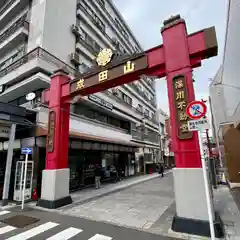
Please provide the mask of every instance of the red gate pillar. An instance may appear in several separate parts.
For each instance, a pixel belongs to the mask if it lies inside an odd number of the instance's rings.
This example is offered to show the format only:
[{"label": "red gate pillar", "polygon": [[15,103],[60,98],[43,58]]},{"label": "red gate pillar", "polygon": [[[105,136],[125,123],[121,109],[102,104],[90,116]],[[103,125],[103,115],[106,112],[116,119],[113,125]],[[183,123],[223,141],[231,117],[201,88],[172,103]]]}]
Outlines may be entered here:
[{"label": "red gate pillar", "polygon": [[174,152],[176,167],[173,171],[176,206],[176,215],[173,220],[172,229],[178,232],[186,232],[198,235],[206,236],[209,232],[208,214],[207,207],[200,151],[198,136],[196,132],[188,132],[187,123],[187,117],[185,114],[185,109],[188,103],[195,99],[190,58],[187,34],[186,25],[183,19],[170,19],[165,21],[162,29],[163,45],[165,57],[165,62],[167,82],[171,124],[173,153]]},{"label": "red gate pillar", "polygon": [[62,101],[61,96],[62,85],[66,83],[70,80],[67,74],[62,71],[58,71],[52,76],[49,94],[50,97],[49,102],[48,137],[47,135],[46,154],[46,164],[45,169],[42,174],[42,182],[41,199],[39,199],[38,204],[39,206],[47,208],[57,208],[64,205],[72,203],[72,200],[69,194],[69,179],[68,156],[69,130],[70,104]]}]

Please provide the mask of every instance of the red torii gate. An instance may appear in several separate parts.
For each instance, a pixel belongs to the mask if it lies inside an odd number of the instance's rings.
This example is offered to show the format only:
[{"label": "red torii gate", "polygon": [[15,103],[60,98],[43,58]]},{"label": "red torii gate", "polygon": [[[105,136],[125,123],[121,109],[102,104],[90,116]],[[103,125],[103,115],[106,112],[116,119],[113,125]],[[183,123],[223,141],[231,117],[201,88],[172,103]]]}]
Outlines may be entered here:
[{"label": "red torii gate", "polygon": [[[178,15],[165,21],[161,31],[163,40],[163,44],[136,55],[114,60],[113,52],[109,49],[104,49],[99,55],[97,59],[98,67],[87,73],[72,81],[64,71],[58,71],[52,76],[50,88],[43,93],[43,102],[49,106],[49,118],[46,163],[46,168],[43,172],[42,181],[42,193],[38,205],[48,208],[56,208],[72,202],[69,191],[68,146],[69,131],[70,101],[76,96],[84,96],[95,93],[114,87],[132,82],[140,78],[141,75],[153,75],[160,78],[166,76],[172,129],[172,134],[171,134],[176,165],[174,172],[175,195],[176,201],[176,216],[173,222],[173,229],[177,231],[188,232],[191,227],[196,228],[196,223],[198,231],[195,228],[195,234],[209,235],[208,219],[203,180],[198,137],[195,132],[188,132],[187,125],[187,117],[185,113],[185,109],[188,102],[195,100],[192,73],[193,68],[201,66],[201,60],[215,56],[218,50],[215,29],[214,27],[204,29],[188,36],[185,21]],[[195,223],[192,219],[198,220]]]}]

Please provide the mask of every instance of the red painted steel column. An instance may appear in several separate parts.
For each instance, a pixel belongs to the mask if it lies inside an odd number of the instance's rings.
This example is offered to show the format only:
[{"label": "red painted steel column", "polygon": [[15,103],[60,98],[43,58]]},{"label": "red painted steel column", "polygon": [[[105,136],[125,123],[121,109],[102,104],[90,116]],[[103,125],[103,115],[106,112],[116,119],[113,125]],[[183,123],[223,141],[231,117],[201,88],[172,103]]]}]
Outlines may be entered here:
[{"label": "red painted steel column", "polygon": [[199,143],[197,133],[194,132],[192,138],[183,140],[178,138],[177,134],[179,125],[178,127],[176,112],[174,103],[175,104],[173,84],[173,78],[179,75],[184,75],[186,80],[186,86],[188,93],[188,101],[196,100],[195,99],[194,89],[192,75],[192,70],[190,62],[190,58],[189,54],[187,34],[185,21],[182,19],[168,25],[166,22],[165,25],[162,29],[162,34],[164,51],[165,55],[166,73],[168,92],[169,104],[171,120],[171,130],[172,144],[177,168],[202,168]]},{"label": "red painted steel column", "polygon": [[70,80],[68,76],[62,72],[58,72],[51,77],[50,95],[51,97],[49,103],[49,127],[47,140],[46,159],[46,170],[61,169],[68,168],[68,153],[69,131],[70,105],[71,104],[62,102],[61,97],[61,86]]}]

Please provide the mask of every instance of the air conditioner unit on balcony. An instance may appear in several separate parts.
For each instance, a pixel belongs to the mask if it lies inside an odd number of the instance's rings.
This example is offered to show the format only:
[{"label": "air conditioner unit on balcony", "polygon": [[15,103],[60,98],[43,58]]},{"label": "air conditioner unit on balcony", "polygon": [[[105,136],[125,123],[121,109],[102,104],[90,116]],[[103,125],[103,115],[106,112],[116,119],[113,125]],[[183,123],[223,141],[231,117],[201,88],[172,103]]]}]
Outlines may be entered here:
[{"label": "air conditioner unit on balcony", "polygon": [[81,10],[79,8],[77,11],[77,18],[80,19],[81,17]]},{"label": "air conditioner unit on balcony", "polygon": [[76,43],[76,51],[79,52],[80,52],[81,48],[81,44],[80,43]]},{"label": "air conditioner unit on balcony", "polygon": [[80,59],[78,54],[77,53],[74,53],[70,54],[70,59],[71,63],[75,65],[79,65],[80,63]]},{"label": "air conditioner unit on balcony", "polygon": [[115,48],[119,48],[119,41],[114,37],[110,39],[112,40],[111,41]]},{"label": "air conditioner unit on balcony", "polygon": [[71,28],[72,34],[73,32],[76,36],[80,36],[79,27],[73,24],[72,23]]}]

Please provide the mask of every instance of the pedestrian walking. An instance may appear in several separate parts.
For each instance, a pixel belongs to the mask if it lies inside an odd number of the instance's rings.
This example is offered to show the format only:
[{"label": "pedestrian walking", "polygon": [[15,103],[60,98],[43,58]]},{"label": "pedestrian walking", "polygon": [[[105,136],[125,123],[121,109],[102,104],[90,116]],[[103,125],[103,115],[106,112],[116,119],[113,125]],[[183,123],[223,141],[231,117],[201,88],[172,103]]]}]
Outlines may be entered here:
[{"label": "pedestrian walking", "polygon": [[101,178],[101,169],[99,165],[97,164],[96,164],[94,173],[95,175],[95,185],[96,189],[99,189],[101,184],[100,182]]},{"label": "pedestrian walking", "polygon": [[162,164],[160,164],[159,170],[159,174],[161,174],[161,177],[164,177],[164,168]]}]

